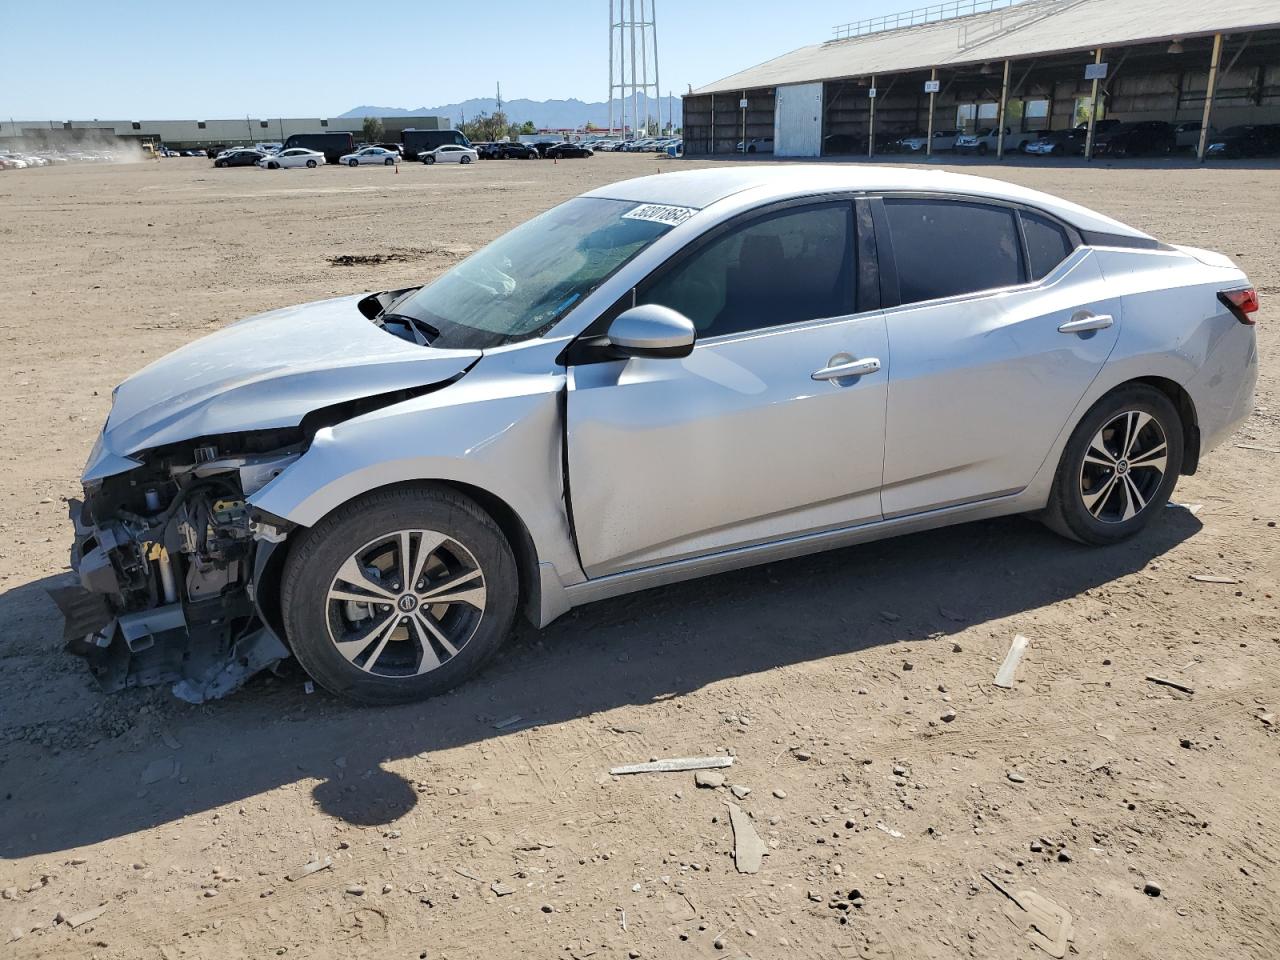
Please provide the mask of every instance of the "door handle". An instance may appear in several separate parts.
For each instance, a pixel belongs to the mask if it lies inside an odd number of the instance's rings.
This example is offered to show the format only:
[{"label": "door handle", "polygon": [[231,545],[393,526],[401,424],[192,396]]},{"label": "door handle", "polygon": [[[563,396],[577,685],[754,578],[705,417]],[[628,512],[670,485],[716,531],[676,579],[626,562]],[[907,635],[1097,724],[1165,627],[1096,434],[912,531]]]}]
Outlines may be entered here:
[{"label": "door handle", "polygon": [[[813,373],[811,378],[818,381],[833,380],[858,377],[878,372],[881,368],[881,361],[877,358],[851,359],[831,364]],[[832,361],[840,358],[833,356]]]},{"label": "door handle", "polygon": [[1069,321],[1064,323],[1057,328],[1060,333],[1069,334],[1077,334],[1101,330],[1113,326],[1114,318],[1110,315],[1079,312]]}]

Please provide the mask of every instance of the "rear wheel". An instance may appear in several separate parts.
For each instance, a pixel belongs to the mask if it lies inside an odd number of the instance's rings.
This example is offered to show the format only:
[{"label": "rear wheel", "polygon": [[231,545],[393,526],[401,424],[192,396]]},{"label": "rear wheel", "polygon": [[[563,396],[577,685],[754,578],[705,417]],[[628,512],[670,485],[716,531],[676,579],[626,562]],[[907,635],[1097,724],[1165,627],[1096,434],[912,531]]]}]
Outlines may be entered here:
[{"label": "rear wheel", "polygon": [[395,161],[392,157],[387,157],[384,161],[384,165],[393,165]]},{"label": "rear wheel", "polygon": [[309,159],[306,163],[306,167],[315,169],[317,166],[317,161],[313,159]]},{"label": "rear wheel", "polygon": [[471,163],[472,157],[463,155],[465,156],[460,157],[459,163],[463,164],[467,164]]},{"label": "rear wheel", "polygon": [[1171,496],[1181,468],[1183,456],[1183,431],[1180,416],[1168,397],[1148,385],[1134,384],[1112,392],[1098,401],[1077,426],[1066,445],[1055,478],[1050,501],[1043,518],[1047,525],[1063,536],[1096,546],[1114,543],[1136,535],[1154,519]]},{"label": "rear wheel", "polygon": [[390,703],[418,700],[446,691],[472,674],[501,644],[511,629],[518,593],[516,569],[511,550],[497,525],[473,501],[445,487],[426,487],[379,491],[351,502],[306,532],[286,561],[282,586],[282,603],[288,636],[298,661],[317,682],[335,694],[366,703]]}]

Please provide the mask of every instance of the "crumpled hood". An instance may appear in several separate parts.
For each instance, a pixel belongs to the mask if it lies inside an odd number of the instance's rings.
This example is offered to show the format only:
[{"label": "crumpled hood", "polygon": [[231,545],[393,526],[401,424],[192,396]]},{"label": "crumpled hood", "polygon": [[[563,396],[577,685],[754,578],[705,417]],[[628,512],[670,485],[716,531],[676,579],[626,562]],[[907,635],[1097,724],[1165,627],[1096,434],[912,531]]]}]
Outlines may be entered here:
[{"label": "crumpled hood", "polygon": [[148,448],[213,434],[297,426],[310,411],[349,400],[441,382],[462,373],[482,355],[480,350],[437,350],[410,343],[373,325],[357,308],[361,294],[276,310],[241,321],[168,354],[131,376],[116,389],[112,411],[84,475],[115,473],[106,463]]}]

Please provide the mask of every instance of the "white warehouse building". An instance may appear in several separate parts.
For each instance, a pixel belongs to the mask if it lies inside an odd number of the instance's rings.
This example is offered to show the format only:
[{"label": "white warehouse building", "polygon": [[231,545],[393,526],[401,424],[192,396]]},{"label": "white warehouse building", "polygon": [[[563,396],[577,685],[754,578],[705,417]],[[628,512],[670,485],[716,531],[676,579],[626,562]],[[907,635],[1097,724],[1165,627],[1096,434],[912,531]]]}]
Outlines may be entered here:
[{"label": "white warehouse building", "polygon": [[[283,142],[290,135],[327,132],[349,132],[360,140],[364,118],[246,118],[203,120],[82,120],[0,121],[0,148],[8,142],[19,142],[36,147],[72,146],[78,143],[106,144],[121,140],[162,144],[179,149],[247,145],[262,142]],[[398,142],[404,129],[434,130],[451,128],[453,124],[447,117],[425,116],[380,117],[387,139]]]}]

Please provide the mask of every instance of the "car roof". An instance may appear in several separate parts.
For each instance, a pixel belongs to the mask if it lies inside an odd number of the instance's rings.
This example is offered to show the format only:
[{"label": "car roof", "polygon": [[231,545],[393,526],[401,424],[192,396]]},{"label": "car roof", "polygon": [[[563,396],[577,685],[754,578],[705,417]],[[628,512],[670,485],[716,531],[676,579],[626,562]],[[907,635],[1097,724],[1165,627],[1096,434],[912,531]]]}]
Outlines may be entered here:
[{"label": "car roof", "polygon": [[904,167],[871,165],[762,164],[671,172],[621,181],[589,191],[584,196],[705,209],[720,200],[751,190],[759,203],[844,191],[913,191],[950,193],[1024,204],[1039,208],[1080,229],[1150,239],[1147,234],[1111,218],[1061,198],[999,180],[939,170],[923,170]]}]

